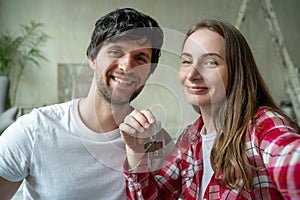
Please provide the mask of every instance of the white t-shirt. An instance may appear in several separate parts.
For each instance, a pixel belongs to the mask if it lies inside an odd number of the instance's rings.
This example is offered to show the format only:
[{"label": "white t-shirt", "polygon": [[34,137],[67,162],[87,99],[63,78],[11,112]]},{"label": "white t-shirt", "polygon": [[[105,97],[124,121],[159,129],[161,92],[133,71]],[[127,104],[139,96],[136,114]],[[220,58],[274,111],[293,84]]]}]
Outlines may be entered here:
[{"label": "white t-shirt", "polygon": [[205,128],[203,127],[200,133],[202,138],[202,143],[203,161],[203,171],[202,182],[200,190],[200,196],[199,200],[202,200],[206,189],[212,177],[214,172],[211,165],[210,158],[212,148],[217,134],[216,132],[208,134],[205,133]]},{"label": "white t-shirt", "polygon": [[0,175],[6,179],[14,182],[24,179],[24,184],[23,193],[24,199],[81,199],[126,199],[125,187],[125,183],[122,171],[122,166],[126,155],[124,143],[123,143],[118,129],[111,132],[99,134],[92,131],[85,126],[80,119],[78,112],[78,100],[74,100],[65,103],[53,105],[33,110],[30,114],[22,116],[0,136]]}]

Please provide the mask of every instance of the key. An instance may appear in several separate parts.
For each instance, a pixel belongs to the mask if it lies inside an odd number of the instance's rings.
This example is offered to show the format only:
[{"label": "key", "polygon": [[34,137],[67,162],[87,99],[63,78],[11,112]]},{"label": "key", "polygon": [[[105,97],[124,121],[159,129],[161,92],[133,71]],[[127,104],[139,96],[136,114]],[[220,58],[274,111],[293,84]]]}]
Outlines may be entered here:
[{"label": "key", "polygon": [[152,167],[153,163],[154,163],[154,159],[161,158],[162,158],[162,154],[163,142],[159,141],[160,142],[154,141],[150,141],[144,144],[145,153],[148,153],[149,157],[150,166]]}]

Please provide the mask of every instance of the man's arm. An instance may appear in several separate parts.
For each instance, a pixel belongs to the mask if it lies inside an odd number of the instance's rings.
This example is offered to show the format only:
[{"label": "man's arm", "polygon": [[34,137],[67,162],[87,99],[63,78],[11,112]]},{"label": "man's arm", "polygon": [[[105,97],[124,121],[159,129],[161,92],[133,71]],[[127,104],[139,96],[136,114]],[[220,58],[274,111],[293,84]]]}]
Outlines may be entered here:
[{"label": "man's arm", "polygon": [[17,191],[20,186],[22,182],[23,181],[16,182],[12,182],[5,179],[1,177],[0,178],[0,199],[2,200],[11,199]]}]

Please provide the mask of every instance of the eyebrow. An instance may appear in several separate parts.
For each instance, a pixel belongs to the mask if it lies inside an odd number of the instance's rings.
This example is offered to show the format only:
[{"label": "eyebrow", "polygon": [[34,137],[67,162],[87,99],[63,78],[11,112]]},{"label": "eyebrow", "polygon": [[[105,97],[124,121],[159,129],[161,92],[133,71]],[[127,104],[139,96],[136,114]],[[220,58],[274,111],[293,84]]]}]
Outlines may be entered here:
[{"label": "eyebrow", "polygon": [[108,45],[108,49],[115,48],[121,49],[123,47],[114,43],[111,43]]},{"label": "eyebrow", "polygon": [[[202,59],[208,57],[216,56],[224,60],[224,58],[218,54],[216,53],[206,53],[201,56]],[[181,56],[185,56],[192,57],[191,54],[183,52],[181,55]]]}]

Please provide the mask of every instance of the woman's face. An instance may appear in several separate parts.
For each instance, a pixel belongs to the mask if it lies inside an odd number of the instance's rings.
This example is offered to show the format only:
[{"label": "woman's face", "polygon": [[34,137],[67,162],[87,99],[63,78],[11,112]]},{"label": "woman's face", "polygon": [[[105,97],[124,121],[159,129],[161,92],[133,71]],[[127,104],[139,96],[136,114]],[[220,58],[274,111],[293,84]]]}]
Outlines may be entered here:
[{"label": "woman's face", "polygon": [[181,65],[178,74],[179,82],[182,88],[186,98],[189,103],[195,106],[203,107],[208,106],[216,106],[216,108],[223,104],[226,99],[226,91],[228,79],[228,74],[226,61],[225,42],[224,38],[217,33],[208,29],[199,29],[189,36],[184,45],[181,57]]}]

